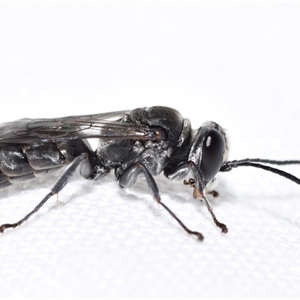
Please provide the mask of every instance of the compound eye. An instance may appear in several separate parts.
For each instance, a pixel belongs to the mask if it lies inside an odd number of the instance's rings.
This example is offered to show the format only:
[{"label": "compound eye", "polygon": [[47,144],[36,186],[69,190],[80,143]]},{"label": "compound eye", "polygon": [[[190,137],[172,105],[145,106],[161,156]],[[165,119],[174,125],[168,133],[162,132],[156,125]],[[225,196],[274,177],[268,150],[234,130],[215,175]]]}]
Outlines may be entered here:
[{"label": "compound eye", "polygon": [[203,145],[202,152],[201,167],[200,165],[201,172],[206,182],[209,182],[219,171],[222,165],[223,161],[223,155],[225,146],[225,142],[223,137],[216,129],[211,129],[207,134],[204,140]]}]

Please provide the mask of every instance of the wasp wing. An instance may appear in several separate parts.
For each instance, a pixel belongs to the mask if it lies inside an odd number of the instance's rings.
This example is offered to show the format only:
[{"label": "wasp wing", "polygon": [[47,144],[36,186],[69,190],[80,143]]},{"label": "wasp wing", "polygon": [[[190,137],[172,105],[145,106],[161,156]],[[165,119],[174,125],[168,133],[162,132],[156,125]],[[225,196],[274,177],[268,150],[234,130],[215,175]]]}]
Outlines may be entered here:
[{"label": "wasp wing", "polygon": [[128,111],[118,111],[116,112],[105,113],[90,115],[84,115],[74,116],[52,119],[22,119],[12,122],[0,124],[0,144],[23,143],[48,142],[64,141],[72,139],[103,138],[125,139],[148,140],[156,140],[157,138],[147,125],[127,123],[122,119]]}]

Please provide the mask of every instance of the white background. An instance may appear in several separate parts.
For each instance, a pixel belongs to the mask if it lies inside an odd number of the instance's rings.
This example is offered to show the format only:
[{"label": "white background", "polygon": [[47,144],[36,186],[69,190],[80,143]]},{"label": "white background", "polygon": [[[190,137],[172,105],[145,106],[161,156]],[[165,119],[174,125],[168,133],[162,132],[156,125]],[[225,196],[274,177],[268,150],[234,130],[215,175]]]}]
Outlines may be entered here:
[{"label": "white background", "polygon": [[[0,118],[3,122],[25,117],[35,118],[98,113],[146,106],[163,105],[176,108],[198,128],[204,120],[215,120],[229,131],[231,149],[230,159],[257,157],[277,159],[300,159],[299,113],[300,103],[300,3],[220,3],[174,2],[122,3],[72,2],[24,3],[0,3]],[[192,189],[170,182],[162,176],[156,178],[163,200],[191,228],[202,232],[205,236],[204,242],[197,242],[195,238],[187,235],[169,215],[153,201],[142,178],[130,189],[120,189],[112,174],[98,182],[85,181],[78,176],[59,194],[58,203],[54,196],[37,215],[18,229],[6,231],[0,238],[0,297],[50,297],[81,298],[85,297],[168,298],[250,298],[300,298],[300,187],[290,181],[264,171],[249,168],[240,168],[229,173],[219,174],[219,198],[212,201],[216,216],[229,227],[229,233],[223,236],[213,224],[205,206],[192,198]],[[17,221],[34,207],[47,192],[57,175],[4,189],[0,193],[0,223]],[[300,166],[289,166],[284,169],[300,177]]]}]

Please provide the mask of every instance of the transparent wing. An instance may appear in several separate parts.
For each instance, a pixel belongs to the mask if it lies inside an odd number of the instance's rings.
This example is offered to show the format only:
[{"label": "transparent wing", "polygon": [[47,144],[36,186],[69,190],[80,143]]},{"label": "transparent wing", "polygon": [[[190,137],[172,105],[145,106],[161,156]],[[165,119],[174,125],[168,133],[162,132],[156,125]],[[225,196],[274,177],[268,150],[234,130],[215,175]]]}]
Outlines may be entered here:
[{"label": "transparent wing", "polygon": [[52,141],[63,141],[73,139],[100,138],[128,139],[145,140],[154,140],[156,139],[153,133],[147,125],[127,123],[121,120],[128,111],[120,111],[116,112],[104,113],[99,114],[74,116],[52,119],[22,119],[12,122],[0,124],[0,144],[23,143],[43,142]]}]

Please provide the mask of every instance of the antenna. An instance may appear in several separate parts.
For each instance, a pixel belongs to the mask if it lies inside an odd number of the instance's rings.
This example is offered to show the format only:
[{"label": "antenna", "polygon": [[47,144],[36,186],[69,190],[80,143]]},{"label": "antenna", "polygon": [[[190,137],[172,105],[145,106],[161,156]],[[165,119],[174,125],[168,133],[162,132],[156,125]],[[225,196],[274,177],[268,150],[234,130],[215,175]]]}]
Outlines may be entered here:
[{"label": "antenna", "polygon": [[262,159],[258,158],[252,159],[246,158],[246,159],[230,161],[224,163],[220,170],[220,172],[225,172],[230,171],[234,168],[236,168],[242,166],[253,167],[262,169],[276,174],[294,182],[299,185],[300,185],[300,179],[297,177],[291,174],[279,169],[278,169],[264,164],[279,165],[283,165],[300,164],[300,160],[276,160]]}]

